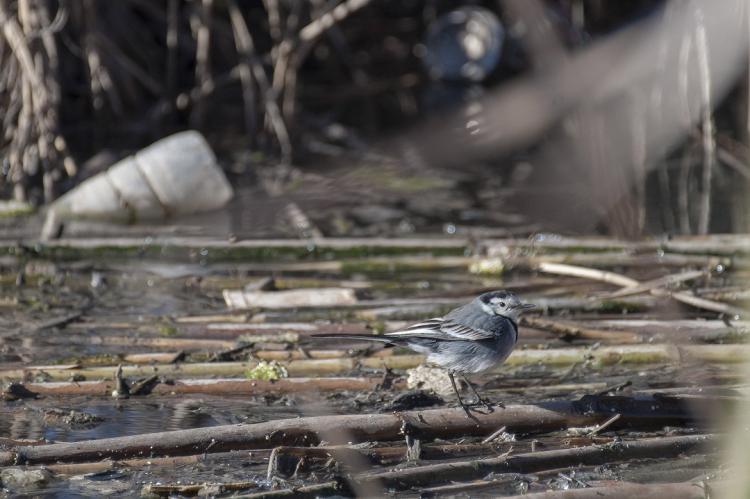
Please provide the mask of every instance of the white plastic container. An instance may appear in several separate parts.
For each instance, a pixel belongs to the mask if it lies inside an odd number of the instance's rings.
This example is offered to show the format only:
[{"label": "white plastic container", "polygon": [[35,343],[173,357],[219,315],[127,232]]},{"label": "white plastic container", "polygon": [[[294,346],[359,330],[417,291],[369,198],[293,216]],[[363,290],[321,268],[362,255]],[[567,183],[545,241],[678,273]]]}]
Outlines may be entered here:
[{"label": "white plastic container", "polygon": [[125,222],[135,222],[141,220],[157,220],[176,215],[182,215],[213,210],[223,207],[233,196],[233,190],[204,137],[198,131],[186,131],[169,136],[118,162],[106,171],[87,180],[60,198],[50,207],[49,216],[55,215],[58,221],[73,218],[81,218]]}]

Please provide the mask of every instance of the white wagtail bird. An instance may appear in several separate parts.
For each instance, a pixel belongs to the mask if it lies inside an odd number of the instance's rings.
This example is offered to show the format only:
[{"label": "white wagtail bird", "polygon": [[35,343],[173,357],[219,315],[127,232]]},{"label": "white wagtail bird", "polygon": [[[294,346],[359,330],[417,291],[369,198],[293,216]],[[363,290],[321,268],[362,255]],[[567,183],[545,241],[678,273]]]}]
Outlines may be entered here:
[{"label": "white wagtail bird", "polygon": [[[317,335],[316,338],[330,338],[375,341],[397,346],[404,346],[426,355],[427,362],[447,370],[454,391],[460,405],[470,417],[469,406],[484,405],[491,411],[492,405],[488,400],[481,397],[465,375],[485,371],[502,362],[509,356],[518,339],[518,317],[525,309],[534,308],[533,304],[523,303],[513,292],[499,290],[482,294],[470,302],[453,310],[443,317],[433,318],[398,331],[387,333],[381,336],[363,335]],[[461,375],[476,397],[476,402],[468,405],[461,399],[454,377],[457,373]]]}]

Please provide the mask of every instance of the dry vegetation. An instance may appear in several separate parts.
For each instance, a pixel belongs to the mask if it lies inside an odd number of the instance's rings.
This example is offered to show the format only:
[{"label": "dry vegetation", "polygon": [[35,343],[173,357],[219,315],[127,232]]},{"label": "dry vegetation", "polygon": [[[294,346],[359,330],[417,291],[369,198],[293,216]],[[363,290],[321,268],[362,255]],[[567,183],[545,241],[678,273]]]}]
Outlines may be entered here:
[{"label": "dry vegetation", "polygon": [[[440,82],[423,64],[425,34],[452,2],[235,0],[0,0],[0,194],[36,205],[45,204],[122,156],[177,130],[196,128],[208,138],[236,187],[235,204],[206,218],[127,226],[66,221],[64,238],[38,241],[39,218],[14,214],[0,221],[0,480],[9,492],[100,495],[288,497],[375,496],[672,497],[717,498],[733,488],[745,457],[746,424],[732,415],[747,414],[748,261],[750,249],[747,185],[750,169],[747,55],[750,7],[740,0],[719,3],[597,0],[483,2],[498,14],[509,36],[500,66],[481,83]],[[522,320],[519,344],[503,366],[469,380],[499,404],[465,413],[455,406],[445,373],[425,368],[420,354],[347,340],[321,340],[316,334],[377,334],[444,313],[482,292],[505,287],[540,307]],[[738,448],[731,460],[721,453],[729,440]],[[547,231],[563,231],[600,236],[565,237]]]}]

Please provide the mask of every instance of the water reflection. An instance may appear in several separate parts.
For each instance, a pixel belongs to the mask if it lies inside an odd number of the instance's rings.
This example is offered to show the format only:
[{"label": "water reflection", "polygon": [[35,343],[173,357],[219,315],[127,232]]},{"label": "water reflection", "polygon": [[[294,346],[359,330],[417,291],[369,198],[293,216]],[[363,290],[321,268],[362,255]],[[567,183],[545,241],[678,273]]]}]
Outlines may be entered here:
[{"label": "water reflection", "polygon": [[132,435],[153,432],[214,426],[225,424],[250,423],[303,415],[304,410],[280,404],[268,405],[261,399],[207,396],[199,398],[189,399],[164,397],[160,398],[151,397],[147,400],[132,398],[126,401],[99,399],[76,398],[58,401],[63,411],[75,410],[100,417],[103,421],[98,424],[78,427],[59,420],[45,421],[45,412],[54,402],[48,399],[3,402],[0,406],[0,436],[15,439],[44,439],[60,441],[74,441]]}]

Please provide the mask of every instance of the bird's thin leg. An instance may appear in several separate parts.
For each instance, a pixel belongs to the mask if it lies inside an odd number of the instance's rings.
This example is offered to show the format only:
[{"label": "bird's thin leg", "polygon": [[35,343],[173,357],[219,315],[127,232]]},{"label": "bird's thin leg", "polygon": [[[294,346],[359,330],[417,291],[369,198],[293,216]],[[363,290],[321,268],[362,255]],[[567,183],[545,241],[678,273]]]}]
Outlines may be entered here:
[{"label": "bird's thin leg", "polygon": [[493,404],[486,398],[481,397],[476,390],[473,385],[467,378],[464,374],[461,374],[462,377],[471,390],[475,396],[477,405],[484,405],[488,410],[492,410]]},{"label": "bird's thin leg", "polygon": [[461,398],[455,381],[453,372],[448,372],[449,377],[456,396],[460,406],[465,412],[467,416],[471,418],[472,416],[469,411],[469,409],[464,403]]}]

